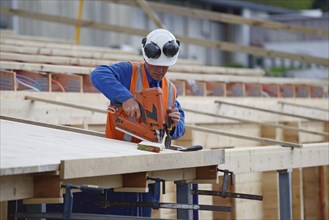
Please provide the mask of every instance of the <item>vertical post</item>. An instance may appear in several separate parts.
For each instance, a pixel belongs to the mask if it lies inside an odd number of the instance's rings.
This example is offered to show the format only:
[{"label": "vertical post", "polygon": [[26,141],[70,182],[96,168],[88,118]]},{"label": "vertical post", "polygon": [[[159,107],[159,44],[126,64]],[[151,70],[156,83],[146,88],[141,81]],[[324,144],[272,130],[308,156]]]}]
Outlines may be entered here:
[{"label": "vertical post", "polygon": [[[180,204],[192,204],[191,184],[192,183],[187,183],[184,181],[177,181],[176,183],[175,181],[176,187],[176,191],[177,203]],[[192,210],[181,209],[177,209],[177,219],[187,219],[185,220],[191,219],[193,218],[193,214]]]},{"label": "vertical post", "polygon": [[65,192],[64,209],[63,220],[70,220],[71,218],[72,211],[73,207],[73,200],[72,185],[68,184],[65,187]]},{"label": "vertical post", "polygon": [[291,182],[291,171],[289,170],[280,170],[278,171],[279,179],[279,199],[280,215],[280,219],[283,220],[291,220],[292,218],[292,201]]},{"label": "vertical post", "polygon": [[[197,210],[193,210],[193,220],[199,220],[199,211]],[[199,201],[198,200],[198,194],[194,194],[193,197],[193,203],[194,205],[198,205]],[[198,184],[192,184],[192,189],[193,191],[197,191],[198,189]]]},{"label": "vertical post", "polygon": [[78,18],[78,24],[76,24],[75,29],[76,30],[75,35],[75,44],[78,45],[79,45],[80,39],[80,29],[81,29],[80,25],[80,21],[82,17],[83,9],[83,0],[80,0],[79,3]]}]

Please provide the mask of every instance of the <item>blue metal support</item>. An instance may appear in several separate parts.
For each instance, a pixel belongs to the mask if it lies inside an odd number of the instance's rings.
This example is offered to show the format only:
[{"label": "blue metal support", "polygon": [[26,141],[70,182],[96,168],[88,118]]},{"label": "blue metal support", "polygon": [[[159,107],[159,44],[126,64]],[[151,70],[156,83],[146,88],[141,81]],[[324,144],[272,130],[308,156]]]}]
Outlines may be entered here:
[{"label": "blue metal support", "polygon": [[[182,204],[192,204],[192,198],[191,183],[187,183],[184,181],[177,181],[176,183],[175,181],[176,187],[176,191],[177,203]],[[191,210],[181,209],[177,209],[177,219],[184,219],[188,220],[189,219],[193,219],[193,211]]]},{"label": "blue metal support", "polygon": [[291,220],[292,218],[292,201],[291,182],[291,171],[285,170],[280,170],[278,171],[279,179],[279,197],[280,215],[280,219],[283,220]]},{"label": "blue metal support", "polygon": [[[199,211],[197,210],[193,210],[193,220],[199,220]],[[195,205],[199,204],[198,194],[193,194],[193,204],[197,204]],[[193,191],[197,191],[198,189],[198,184],[192,184],[192,189]]]},{"label": "blue metal support", "polygon": [[66,184],[65,187],[65,195],[64,206],[64,210],[63,219],[65,220],[69,220],[71,219],[73,204],[73,200],[72,185],[70,184]]}]

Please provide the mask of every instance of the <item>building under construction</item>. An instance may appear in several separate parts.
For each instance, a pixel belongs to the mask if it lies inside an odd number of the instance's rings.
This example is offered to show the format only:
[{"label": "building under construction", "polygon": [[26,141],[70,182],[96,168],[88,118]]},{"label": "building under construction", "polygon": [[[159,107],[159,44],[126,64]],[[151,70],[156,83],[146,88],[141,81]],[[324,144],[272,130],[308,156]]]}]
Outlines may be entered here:
[{"label": "building under construction", "polygon": [[[80,212],[75,211],[78,192],[96,193],[100,198],[95,205],[104,210],[114,206],[152,207],[152,218],[159,219],[329,219],[329,167],[328,36],[328,15],[306,17],[293,11],[239,1],[166,1],[131,0],[63,1],[13,1],[1,1],[0,60],[1,139],[0,156],[0,219],[125,219],[121,216],[97,213],[87,206]],[[142,62],[141,39],[155,28],[168,28],[181,42],[181,52],[177,63],[169,69],[166,75],[174,84],[185,113],[186,132],[183,137],[173,142],[178,149],[164,149],[158,153],[140,150],[137,144],[105,138],[105,127],[110,101],[93,86],[89,74],[99,65],[109,65],[123,61]],[[143,194],[148,191],[150,182],[156,185],[152,202],[137,201],[125,203],[105,197],[107,191]],[[289,69],[296,71],[309,70],[326,73],[312,78],[295,78],[266,76],[270,67]],[[202,146],[202,150],[187,151],[189,146]],[[128,219],[151,219],[137,215]]]}]

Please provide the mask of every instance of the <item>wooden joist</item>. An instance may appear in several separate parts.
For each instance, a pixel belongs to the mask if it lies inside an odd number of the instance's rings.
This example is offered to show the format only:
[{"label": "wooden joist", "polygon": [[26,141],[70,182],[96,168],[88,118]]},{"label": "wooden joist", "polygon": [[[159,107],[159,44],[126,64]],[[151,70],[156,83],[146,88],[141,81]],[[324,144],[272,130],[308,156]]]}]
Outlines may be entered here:
[{"label": "wooden joist", "polygon": [[[242,53],[252,54],[257,56],[270,57],[278,57],[286,59],[295,60],[308,63],[312,63],[327,66],[329,66],[328,59],[307,55],[301,55],[285,52],[265,49],[253,46],[247,46],[221,41],[209,40],[194,38],[189,37],[185,36],[176,35],[183,43],[192,44],[201,46],[206,47],[219,49],[223,51],[235,52]],[[145,36],[151,31],[147,30],[143,30],[124,26],[106,24],[84,20],[79,20],[71,18],[40,13],[23,10],[4,7],[1,7],[0,12],[8,15],[26,17],[32,19],[40,19],[46,21],[55,22],[63,24],[74,25],[78,24],[82,27],[91,28],[122,33],[143,36]]]},{"label": "wooden joist", "polygon": [[[215,82],[219,81],[222,82],[235,82],[256,83],[260,83],[269,84],[273,83],[280,84],[299,84],[325,86],[329,84],[327,81],[321,80],[297,79],[270,77],[238,76],[232,76],[212,74],[189,74],[187,79],[193,80]],[[94,68],[76,66],[62,65],[41,64],[33,63],[24,63],[8,61],[0,61],[0,67],[5,69],[12,70],[42,71],[47,72],[63,73],[72,74],[85,74],[89,75]],[[167,75],[169,79],[176,80],[186,80],[188,74],[184,73],[172,72],[168,72]]]},{"label": "wooden joist", "polygon": [[301,168],[319,166],[325,166],[329,165],[329,143],[328,142],[324,143],[320,143],[304,144],[302,148],[283,148],[278,146],[256,147],[249,147],[226,149],[225,152],[225,163],[218,166],[221,168],[230,170],[237,174],[259,172],[281,170],[286,169]]},{"label": "wooden joist", "polygon": [[[85,52],[79,53],[69,50],[66,52],[63,50],[52,49],[50,50],[46,50],[42,48],[38,49],[39,48],[15,47],[2,45],[1,48],[3,50],[0,54],[2,61],[20,61],[30,63],[41,63],[65,65],[90,66],[94,67],[100,65],[108,65],[116,63],[120,61],[133,61],[138,62],[142,60],[142,57],[133,56],[131,57],[123,57],[127,55],[103,54],[98,54],[93,52],[89,53]],[[170,68],[167,72],[179,72],[203,74],[226,75],[256,76],[262,76],[266,73],[262,70],[243,68],[234,68],[215,66],[187,65],[179,62]]]},{"label": "wooden joist", "polygon": [[[17,39],[10,37],[4,36],[0,36],[0,40],[1,46],[6,45],[19,46],[35,48],[54,48],[59,49],[72,50],[90,52],[98,52],[109,53],[120,54],[133,55],[137,55],[139,54],[135,51],[126,51],[118,49],[102,47],[93,46],[77,45],[61,43],[48,42]],[[21,35],[16,35],[19,36]]]},{"label": "wooden joist", "polygon": [[267,109],[256,107],[244,105],[218,100],[214,102],[220,104],[230,105],[241,108],[246,108],[258,111],[262,111],[275,114],[284,115],[293,117],[302,118],[313,121],[318,121],[326,123],[329,123],[329,121],[328,117],[326,118],[319,118],[311,117],[303,115],[298,115],[287,112],[271,110],[272,109]]},{"label": "wooden joist", "polygon": [[[287,31],[296,32],[307,34],[317,35],[325,37],[329,37],[329,31],[327,30],[316,28],[312,28],[306,27],[275,22],[264,20],[254,19],[250,19],[235,15],[217,12],[211,12],[211,11],[175,5],[159,3],[160,2],[149,2],[150,7],[155,10],[161,12],[168,13],[168,12],[180,15],[216,21],[233,24],[242,25],[251,25],[249,26],[264,28]],[[136,2],[132,1],[107,0],[104,0],[108,2],[112,2],[120,4],[124,4],[132,6],[136,6]]]}]

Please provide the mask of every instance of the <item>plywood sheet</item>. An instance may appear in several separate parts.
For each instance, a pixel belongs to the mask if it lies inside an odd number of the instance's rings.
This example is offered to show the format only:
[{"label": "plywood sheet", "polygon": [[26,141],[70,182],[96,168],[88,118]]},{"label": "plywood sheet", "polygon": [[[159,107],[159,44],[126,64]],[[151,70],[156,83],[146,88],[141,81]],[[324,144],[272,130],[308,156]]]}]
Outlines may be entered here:
[{"label": "plywood sheet", "polygon": [[59,170],[59,165],[63,160],[61,173],[63,178],[79,178],[95,176],[110,175],[149,171],[153,171],[174,169],[205,166],[223,163],[223,150],[204,150],[196,152],[188,152],[184,153],[170,150],[165,150],[160,153],[155,153],[137,150],[136,144],[89,135],[66,131],[21,123],[5,120],[1,120],[1,160],[0,175],[10,175],[51,171],[55,171]]}]

